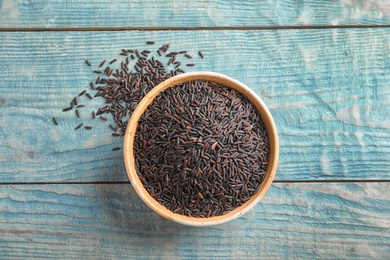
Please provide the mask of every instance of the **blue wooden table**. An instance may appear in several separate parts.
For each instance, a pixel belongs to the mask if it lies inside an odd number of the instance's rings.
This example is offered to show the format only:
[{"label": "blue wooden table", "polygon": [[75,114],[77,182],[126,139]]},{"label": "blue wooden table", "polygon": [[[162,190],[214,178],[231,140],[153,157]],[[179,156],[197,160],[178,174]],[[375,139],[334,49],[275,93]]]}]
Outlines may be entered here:
[{"label": "blue wooden table", "polygon": [[[390,253],[390,3],[384,0],[362,1],[215,1],[162,1],[158,0],[138,1],[59,1],[34,1],[0,0],[0,257],[13,259],[30,258],[91,258],[106,259],[117,258],[150,259],[161,258],[248,259],[283,258],[314,259],[389,259]],[[121,48],[144,48],[147,40],[156,41],[156,45],[168,43],[176,50],[203,51],[205,58],[194,57],[195,66],[186,71],[202,70],[218,72],[237,78],[257,92],[268,106],[275,119],[280,139],[280,161],[275,181],[262,201],[246,215],[229,223],[208,228],[194,228],[178,225],[162,218],[145,206],[135,193],[127,177],[121,152],[112,151],[112,146],[121,146],[124,139],[112,137],[106,123],[96,120],[92,122],[84,114],[81,119],[60,111],[95,78],[83,60],[88,59],[93,63],[116,58]],[[79,121],[93,124],[93,131],[73,131]],[[94,98],[84,109],[88,112],[102,103]],[[51,120],[54,115],[60,121],[57,127]]]}]

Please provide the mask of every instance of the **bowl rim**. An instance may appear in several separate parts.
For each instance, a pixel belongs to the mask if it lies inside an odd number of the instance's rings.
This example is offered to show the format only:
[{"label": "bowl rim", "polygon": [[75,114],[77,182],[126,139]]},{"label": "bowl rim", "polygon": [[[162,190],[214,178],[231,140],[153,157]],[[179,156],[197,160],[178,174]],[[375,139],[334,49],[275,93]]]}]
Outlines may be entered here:
[{"label": "bowl rim", "polygon": [[[267,192],[273,181],[278,163],[279,153],[279,143],[277,131],[273,118],[267,107],[260,97],[250,88],[237,80],[223,74],[212,72],[197,71],[199,72],[188,72],[170,78],[160,83],[145,95],[145,97],[141,100],[132,114],[126,130],[123,147],[123,152],[126,171],[130,181],[134,189],[143,202],[159,215],[167,219],[184,225],[201,227],[215,225],[225,223],[241,216],[254,207]],[[138,176],[135,166],[135,162],[133,146],[139,118],[142,116],[145,110],[159,93],[169,88],[185,82],[195,80],[206,80],[215,82],[236,90],[246,96],[251,103],[255,106],[266,128],[270,148],[269,157],[269,161],[264,178],[257,193],[253,194],[251,198],[246,202],[225,215],[203,218],[191,217],[175,213],[166,208],[151,196],[144,187]]]}]

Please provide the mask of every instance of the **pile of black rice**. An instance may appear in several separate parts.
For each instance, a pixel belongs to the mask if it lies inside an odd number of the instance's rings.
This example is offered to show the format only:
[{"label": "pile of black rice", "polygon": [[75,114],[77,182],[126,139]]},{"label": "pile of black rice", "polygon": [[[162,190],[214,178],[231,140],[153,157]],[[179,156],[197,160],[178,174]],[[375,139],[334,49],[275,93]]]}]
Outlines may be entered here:
[{"label": "pile of black rice", "polygon": [[[93,73],[97,75],[96,79],[89,84],[89,90],[85,89],[72,98],[68,106],[61,110],[64,112],[69,112],[73,111],[76,117],[81,118],[85,116],[84,110],[85,104],[82,104],[82,100],[89,100],[99,97],[103,98],[104,105],[97,109],[86,113],[92,119],[98,118],[103,121],[109,121],[109,114],[113,119],[114,123],[107,124],[112,131],[112,135],[116,137],[122,137],[125,133],[129,118],[142,98],[153,88],[166,79],[185,72],[182,66],[191,67],[196,65],[193,63],[185,63],[179,60],[190,60],[194,57],[189,52],[184,50],[178,51],[170,51],[170,44],[164,44],[154,52],[149,50],[127,49],[122,49],[119,54],[119,57],[108,61],[104,60],[95,65],[88,60],[85,60],[86,65],[91,67]],[[74,127],[74,131],[83,128],[86,130],[92,130],[93,126],[80,123]],[[52,120],[55,125],[59,125],[59,120],[53,116]],[[156,44],[153,40],[145,43],[150,46]],[[197,54],[200,58],[204,58],[203,54],[200,50]],[[159,58],[169,59],[165,65]],[[111,149],[115,151],[122,149],[119,147],[115,147]]]},{"label": "pile of black rice", "polygon": [[210,81],[196,80],[172,87],[159,94],[146,110],[140,119],[135,137],[134,150],[138,176],[150,195],[161,204],[173,212],[184,215],[202,218],[226,214],[248,201],[259,189],[260,185],[264,178],[268,161],[269,148],[266,129],[255,107],[249,102],[245,96],[234,90]]},{"label": "pile of black rice", "polygon": [[[245,203],[257,192],[264,177],[268,161],[269,148],[266,129],[254,106],[241,94],[222,85],[207,81],[192,81],[168,89],[159,94],[140,119],[136,135],[134,146],[138,176],[151,196],[168,209],[179,214],[201,218],[224,215]],[[122,137],[125,133],[129,118],[142,98],[153,88],[166,79],[185,72],[181,60],[193,59],[192,55],[186,51],[168,51],[171,45],[165,44],[156,50],[155,56],[150,50],[122,49],[119,57],[108,61],[104,60],[95,65],[88,60],[84,61],[98,77],[89,84],[89,90],[85,89],[78,93],[62,111],[67,112],[73,111],[76,117],[80,118],[84,117],[82,100],[88,100],[100,97],[104,101],[104,105],[88,113],[91,120],[98,118],[102,121],[114,121],[108,125],[115,137]],[[79,123],[74,129],[92,130],[92,126]],[[194,67],[195,63],[186,63],[185,67]],[[199,50],[198,55],[203,59],[205,55]],[[57,118],[53,117],[54,124],[59,125]],[[168,59],[167,63],[163,63],[160,58]],[[145,43],[152,46],[154,41],[149,41]],[[112,147],[115,152],[121,147]]]}]

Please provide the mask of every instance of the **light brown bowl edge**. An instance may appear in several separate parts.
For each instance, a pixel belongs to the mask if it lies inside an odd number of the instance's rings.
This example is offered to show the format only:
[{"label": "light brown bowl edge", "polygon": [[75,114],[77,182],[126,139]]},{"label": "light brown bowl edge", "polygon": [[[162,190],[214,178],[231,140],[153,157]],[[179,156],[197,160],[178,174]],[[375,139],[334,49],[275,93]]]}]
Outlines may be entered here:
[{"label": "light brown bowl edge", "polygon": [[[151,90],[140,102],[133,113],[128,124],[124,140],[124,158],[126,170],[131,183],[133,187],[141,199],[154,211],[165,218],[178,223],[191,226],[208,226],[225,223],[239,217],[256,205],[268,190],[274,178],[278,162],[279,150],[279,144],[277,130],[271,114],[266,106],[259,96],[248,87],[242,83],[232,78],[222,74],[210,72],[189,72],[171,78],[161,83]],[[234,89],[245,95],[252,104],[256,107],[267,130],[270,148],[269,159],[265,177],[261,184],[258,192],[253,195],[251,199],[241,206],[226,214],[221,216],[206,218],[194,218],[171,212],[150,196],[138,177],[135,165],[135,161],[133,148],[134,138],[137,128],[139,118],[141,117],[145,110],[158,94],[168,88],[185,82],[199,79],[212,81]]]}]

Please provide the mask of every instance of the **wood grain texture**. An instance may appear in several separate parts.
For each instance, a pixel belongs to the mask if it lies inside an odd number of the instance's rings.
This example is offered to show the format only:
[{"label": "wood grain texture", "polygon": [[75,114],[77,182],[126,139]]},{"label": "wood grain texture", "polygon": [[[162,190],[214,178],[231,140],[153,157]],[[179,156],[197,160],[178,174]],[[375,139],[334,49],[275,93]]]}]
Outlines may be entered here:
[{"label": "wood grain texture", "polygon": [[104,259],[110,258],[153,259],[213,258],[250,259],[276,258],[281,259],[300,259],[303,255],[308,259],[385,259],[390,253],[390,222],[388,217],[390,213],[390,183],[348,183],[284,184],[280,183],[273,185],[262,201],[253,209],[241,218],[225,224],[209,228],[197,228],[182,226],[161,218],[142,203],[129,184],[87,185],[8,185],[0,186],[0,256],[11,258],[61,258],[82,257]]},{"label": "wood grain texture", "polygon": [[[83,115],[80,120],[72,113],[64,113],[60,110],[68,105],[70,100],[81,91],[89,88],[89,81],[96,77],[84,62],[88,57],[95,66],[102,60],[115,58],[122,47],[153,48],[144,44],[146,40],[156,40],[156,47],[170,41],[172,50],[188,49],[192,55],[201,49],[206,56],[203,60],[196,56],[193,60],[197,65],[189,70],[214,71],[234,77],[246,84],[261,96],[273,115],[280,135],[280,160],[276,180],[372,180],[389,179],[390,144],[390,88],[390,29],[333,29],[329,30],[228,31],[184,31],[162,32],[129,31],[121,32],[68,32],[0,33],[0,69],[2,76],[0,83],[0,182],[46,182],[127,181],[121,152],[113,152],[110,148],[122,145],[122,140],[112,136],[107,122],[90,119],[90,112],[102,105],[102,100],[94,99],[91,103],[85,98],[80,101],[88,106],[80,109]],[[73,131],[74,127],[81,122],[94,126],[93,131]],[[58,127],[50,121],[54,115],[60,122]]]},{"label": "wood grain texture", "polygon": [[0,28],[91,28],[114,27],[135,27],[139,28],[152,27],[229,27],[247,27],[258,26],[263,27],[286,26],[326,26],[349,25],[390,25],[390,4],[384,0],[363,1],[359,0],[321,1],[295,1],[291,0],[263,1],[252,0],[243,2],[235,0],[225,1],[216,0],[206,1],[161,1],[157,0],[137,1],[118,0],[114,2],[106,0],[90,1],[86,0],[80,1],[73,0],[67,1],[55,0],[35,1],[13,0],[0,0]]}]

